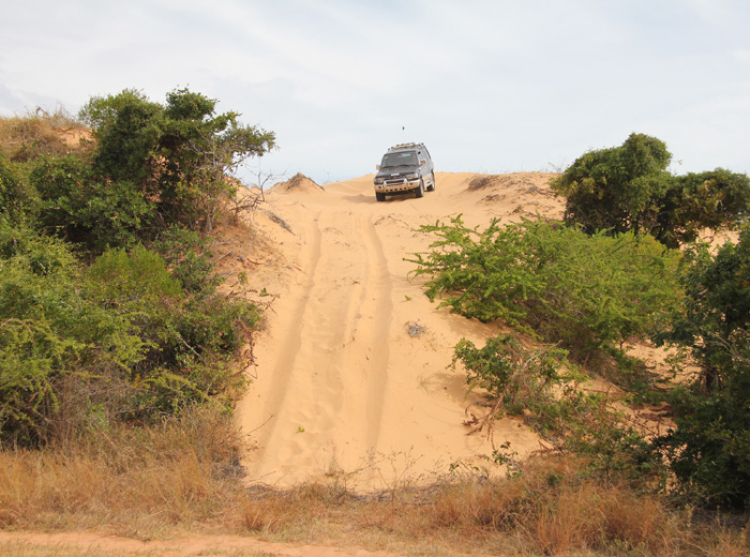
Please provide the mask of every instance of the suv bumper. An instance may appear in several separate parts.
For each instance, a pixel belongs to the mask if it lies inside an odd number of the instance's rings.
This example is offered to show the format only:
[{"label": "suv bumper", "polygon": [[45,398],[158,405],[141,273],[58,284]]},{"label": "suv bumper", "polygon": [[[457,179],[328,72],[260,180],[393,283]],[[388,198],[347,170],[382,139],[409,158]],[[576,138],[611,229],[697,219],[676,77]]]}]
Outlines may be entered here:
[{"label": "suv bumper", "polygon": [[381,193],[393,193],[404,192],[418,189],[420,183],[419,179],[411,181],[405,180],[397,181],[399,182],[389,181],[383,184],[375,184],[374,187],[376,192]]}]

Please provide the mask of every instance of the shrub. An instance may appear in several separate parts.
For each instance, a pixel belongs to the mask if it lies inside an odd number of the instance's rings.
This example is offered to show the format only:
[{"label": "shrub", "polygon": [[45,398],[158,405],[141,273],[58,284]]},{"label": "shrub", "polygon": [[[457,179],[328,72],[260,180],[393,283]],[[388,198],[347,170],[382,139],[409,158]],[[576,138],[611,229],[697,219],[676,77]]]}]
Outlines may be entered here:
[{"label": "shrub", "polygon": [[750,178],[743,174],[736,174],[723,169],[676,177],[666,171],[671,155],[662,141],[644,134],[631,134],[622,146],[588,152],[580,157],[559,177],[551,181],[552,190],[567,198],[565,220],[569,224],[579,224],[587,234],[605,230],[614,235],[631,230],[654,235],[659,241],[670,247],[695,240],[700,229],[706,228],[717,229],[736,226],[750,212]]},{"label": "shrub", "polygon": [[130,252],[120,249],[107,251],[85,272],[81,272],[78,263],[62,241],[38,237],[30,230],[0,225],[0,440],[28,446],[64,440],[84,428],[126,420],[153,422],[165,415],[179,414],[193,405],[208,404],[227,410],[232,407],[237,390],[243,386],[242,374],[229,361],[240,350],[246,333],[256,325],[260,315],[252,304],[226,301],[206,288],[198,288],[198,293],[186,295],[159,255],[139,245]]},{"label": "shrub", "polygon": [[37,194],[26,182],[19,178],[14,167],[6,161],[0,155],[0,218],[4,218],[9,219],[13,222],[19,222],[23,221],[25,217],[33,213],[37,203]]},{"label": "shrub", "polygon": [[[130,253],[120,249],[106,251],[88,270],[92,300],[120,315],[126,315],[141,340],[149,349],[144,356],[130,371],[130,379],[137,392],[134,407],[127,409],[133,419],[151,420],[163,413],[174,414],[191,405],[213,401],[226,408],[231,408],[234,395],[243,384],[242,374],[233,370],[228,360],[241,348],[245,333],[253,329],[260,318],[257,308],[249,303],[225,300],[198,283],[192,295],[183,291],[178,279],[172,276],[163,258],[154,252],[137,245]],[[212,275],[205,274],[207,279],[212,280]]]},{"label": "shrub", "polygon": [[130,334],[127,319],[106,311],[80,295],[83,286],[77,263],[65,245],[58,241],[36,237],[31,231],[4,227],[0,231],[0,390],[0,440],[10,440],[23,444],[35,444],[47,442],[65,429],[60,422],[65,412],[69,423],[84,420],[89,408],[101,402],[97,394],[91,392],[80,408],[68,404],[62,392],[75,390],[74,384],[90,384],[103,377],[118,375],[121,370],[134,364],[141,356],[142,344],[138,338]]},{"label": "shrub", "polygon": [[560,373],[561,363],[567,354],[563,351],[550,346],[532,350],[526,348],[511,335],[501,335],[488,339],[484,348],[478,348],[470,341],[463,339],[454,348],[453,366],[460,360],[467,372],[467,381],[470,391],[478,387],[484,389],[495,403],[489,417],[493,417],[503,410],[507,409],[516,414],[531,404],[550,399],[550,389],[567,381],[572,377]]},{"label": "shrub", "polygon": [[591,351],[605,351],[618,355],[623,342],[631,338],[644,337],[659,323],[660,317],[674,302],[679,291],[674,274],[680,255],[669,251],[649,237],[639,237],[631,232],[613,238],[600,233],[589,236],[575,228],[528,220],[502,227],[496,220],[483,231],[466,228],[458,216],[448,225],[422,226],[422,231],[435,234],[439,239],[431,244],[432,251],[410,260],[419,266],[413,273],[430,275],[425,291],[432,301],[442,296],[441,306],[449,306],[453,312],[484,321],[499,319],[552,343],[562,342],[574,358],[583,361]]},{"label": "shrub", "polygon": [[747,508],[750,499],[750,378],[750,229],[744,228],[737,244],[728,241],[713,256],[706,244],[700,245],[689,251],[686,258],[687,265],[682,280],[686,293],[682,311],[674,315],[667,329],[657,336],[658,341],[675,343],[688,349],[701,368],[701,373],[692,385],[675,390],[672,399],[675,411],[676,429],[657,441],[657,446],[667,452],[681,492],[708,504],[718,504]]},{"label": "shrub", "polygon": [[128,246],[134,244],[139,236],[144,236],[154,219],[155,205],[138,190],[132,182],[106,180],[92,172],[87,162],[73,157],[45,159],[37,163],[30,176],[31,183],[41,198],[39,222],[70,242],[82,244],[89,252],[101,253],[108,247]]},{"label": "shrub", "polygon": [[127,90],[113,96],[92,98],[79,115],[93,126],[98,148],[95,157],[95,171],[113,182],[132,181],[146,197],[156,201],[162,226],[176,224],[210,233],[223,204],[237,193],[228,177],[247,157],[262,155],[274,147],[274,134],[255,127],[241,124],[237,112],[215,113],[217,101],[182,88],[168,94],[165,106],[154,103],[137,91]]},{"label": "shrub", "polygon": [[213,273],[213,265],[210,260],[211,254],[209,247],[211,239],[201,237],[197,232],[178,227],[171,227],[160,234],[152,246],[165,260],[173,277],[178,280],[185,291],[196,294],[213,294],[216,288],[221,282],[221,277]]}]

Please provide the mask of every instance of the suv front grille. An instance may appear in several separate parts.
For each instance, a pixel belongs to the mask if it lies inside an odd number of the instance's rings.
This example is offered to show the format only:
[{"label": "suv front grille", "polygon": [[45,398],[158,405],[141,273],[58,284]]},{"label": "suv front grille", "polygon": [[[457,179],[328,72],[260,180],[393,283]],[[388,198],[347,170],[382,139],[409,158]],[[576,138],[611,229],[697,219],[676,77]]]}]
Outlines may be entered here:
[{"label": "suv front grille", "polygon": [[385,182],[386,185],[397,185],[402,184],[406,181],[405,180],[404,178],[394,178],[390,179],[387,179]]}]

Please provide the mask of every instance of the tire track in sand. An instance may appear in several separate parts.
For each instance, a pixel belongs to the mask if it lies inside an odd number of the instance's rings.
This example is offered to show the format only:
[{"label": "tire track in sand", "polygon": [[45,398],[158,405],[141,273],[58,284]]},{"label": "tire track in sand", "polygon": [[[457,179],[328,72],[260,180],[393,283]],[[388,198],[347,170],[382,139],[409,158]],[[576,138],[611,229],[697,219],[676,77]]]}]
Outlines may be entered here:
[{"label": "tire track in sand", "polygon": [[280,418],[283,414],[288,393],[288,389],[302,345],[304,321],[303,316],[309,303],[321,254],[322,234],[318,224],[319,214],[310,220],[310,224],[305,232],[305,237],[310,238],[303,252],[306,257],[300,257],[300,262],[306,273],[306,279],[300,289],[301,294],[293,304],[293,310],[283,313],[283,319],[273,325],[283,331],[283,337],[275,353],[277,359],[271,370],[263,373],[271,373],[271,387],[266,392],[261,415],[262,423],[252,424],[259,428],[255,434],[258,445],[258,450],[253,460],[262,464],[253,475],[261,479],[269,473],[262,465],[270,457],[269,453],[276,449],[277,444],[273,440],[278,434]]},{"label": "tire track in sand", "polygon": [[[374,454],[378,443],[387,378],[389,354],[388,339],[392,308],[392,284],[386,256],[371,220],[349,213],[319,212],[306,233],[309,240],[301,258],[308,277],[301,288],[304,293],[293,303],[287,317],[273,325],[283,332],[272,374],[272,385],[264,406],[263,415],[270,419],[259,439],[259,465],[252,475],[259,480],[284,483],[308,479],[326,471],[333,465],[350,471],[366,463],[363,455]],[[333,272],[338,280],[323,279]]]},{"label": "tire track in sand", "polygon": [[[367,376],[365,398],[366,420],[367,426],[365,439],[368,450],[374,451],[378,446],[388,374],[390,351],[389,334],[393,311],[392,290],[392,281],[385,252],[379,237],[370,217],[365,220],[360,217],[357,224],[359,234],[363,241],[368,265],[365,284],[360,301],[360,314],[372,317],[361,328],[360,333],[366,348],[364,365]],[[349,353],[350,358],[362,358],[356,353]]]}]

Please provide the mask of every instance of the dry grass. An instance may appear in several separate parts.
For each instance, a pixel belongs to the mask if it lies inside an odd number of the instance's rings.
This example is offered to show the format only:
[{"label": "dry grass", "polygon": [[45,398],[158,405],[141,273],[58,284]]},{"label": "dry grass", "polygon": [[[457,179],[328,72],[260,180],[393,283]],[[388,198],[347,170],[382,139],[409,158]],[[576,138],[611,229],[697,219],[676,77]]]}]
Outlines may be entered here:
[{"label": "dry grass", "polygon": [[[141,539],[163,539],[181,532],[259,536],[271,540],[313,544],[350,545],[414,555],[598,555],[735,557],[750,555],[744,528],[711,522],[694,525],[690,513],[670,511],[658,497],[637,493],[624,484],[609,483],[582,475],[585,463],[569,457],[539,458],[525,464],[521,476],[508,480],[488,480],[477,477],[452,478],[428,487],[404,489],[386,494],[354,495],[337,484],[313,484],[286,491],[244,487],[237,460],[241,446],[227,419],[210,413],[198,413],[148,429],[125,428],[98,432],[75,444],[41,452],[9,450],[0,453],[0,528],[8,530],[98,531]],[[11,557],[45,555],[20,546],[2,552]]]},{"label": "dry grass", "polygon": [[41,452],[21,450],[0,452],[0,526],[7,529],[70,529],[111,527],[128,534],[138,533],[146,522],[156,529],[181,524],[191,524],[209,519],[222,510],[225,502],[238,488],[237,444],[225,420],[217,416],[193,414],[178,422],[168,422],[150,429],[122,428],[98,432],[75,444]]},{"label": "dry grass", "polygon": [[86,126],[76,121],[61,108],[51,114],[41,109],[23,116],[5,117],[0,118],[0,153],[13,162],[23,163],[41,155],[64,155],[74,153],[82,153],[90,148],[90,144],[83,140],[90,139],[90,132]]}]

